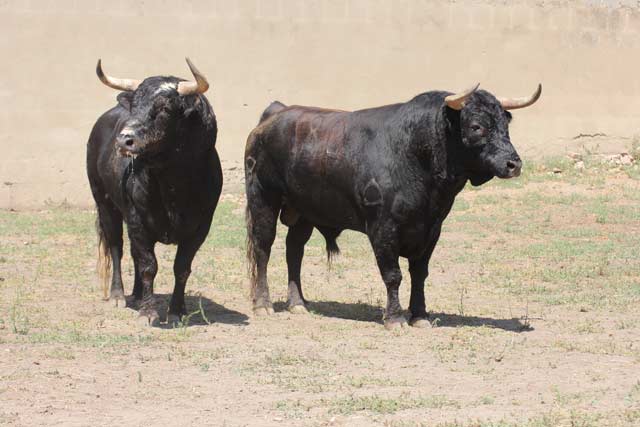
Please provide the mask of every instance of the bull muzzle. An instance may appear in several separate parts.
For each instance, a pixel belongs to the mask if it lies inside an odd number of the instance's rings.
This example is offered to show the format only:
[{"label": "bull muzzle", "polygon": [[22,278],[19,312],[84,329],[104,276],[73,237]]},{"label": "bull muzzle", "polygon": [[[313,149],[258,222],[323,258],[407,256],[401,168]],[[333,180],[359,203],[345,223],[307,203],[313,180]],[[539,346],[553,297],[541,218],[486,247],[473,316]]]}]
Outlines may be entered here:
[{"label": "bull muzzle", "polygon": [[506,174],[505,178],[512,178],[520,176],[522,168],[522,162],[520,158],[516,157],[510,160],[507,160],[506,165]]},{"label": "bull muzzle", "polygon": [[141,150],[139,139],[136,138],[135,133],[128,131],[122,131],[116,138],[116,146],[117,150],[121,155],[126,156],[135,156],[139,154]]}]

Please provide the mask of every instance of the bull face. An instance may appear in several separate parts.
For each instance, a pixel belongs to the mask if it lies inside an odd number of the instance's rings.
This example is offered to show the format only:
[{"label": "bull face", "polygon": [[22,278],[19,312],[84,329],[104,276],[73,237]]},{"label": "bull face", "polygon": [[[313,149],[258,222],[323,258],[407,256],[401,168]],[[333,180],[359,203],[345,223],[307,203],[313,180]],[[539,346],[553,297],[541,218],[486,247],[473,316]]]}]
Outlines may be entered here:
[{"label": "bull face", "polygon": [[465,169],[469,172],[471,185],[480,185],[495,176],[506,179],[519,176],[521,172],[522,162],[510,140],[508,127],[512,117],[508,109],[522,108],[530,105],[537,101],[541,93],[541,85],[530,98],[514,99],[498,99],[491,94],[483,90],[477,91],[477,86],[470,90],[459,94],[447,96],[445,100],[448,107],[459,112],[459,123]]},{"label": "bull face", "polygon": [[162,78],[151,78],[146,80],[133,92],[123,92],[118,97],[119,104],[130,111],[130,115],[116,137],[116,148],[121,155],[130,156],[152,156],[168,150],[170,142],[176,141],[175,135],[179,118],[183,116],[182,106],[176,90],[177,82]]},{"label": "bull face", "polygon": [[510,140],[508,125],[512,117],[510,112],[504,110],[496,98],[484,91],[475,93],[461,111],[460,117],[461,137],[462,143],[465,149],[468,166],[472,171],[484,175],[496,176],[500,178],[510,178],[519,176],[521,172],[522,162]]},{"label": "bull face", "polygon": [[198,97],[189,96],[205,93],[209,86],[206,79],[187,58],[187,63],[196,80],[186,81],[173,77],[150,77],[141,82],[137,80],[116,78],[106,75],[102,70],[100,59],[96,68],[97,76],[105,85],[123,92],[118,95],[118,103],[130,112],[130,116],[123,125],[115,140],[116,148],[121,155],[150,157],[172,148],[170,144],[175,144],[180,120],[188,116],[194,111],[194,107],[199,101]]}]

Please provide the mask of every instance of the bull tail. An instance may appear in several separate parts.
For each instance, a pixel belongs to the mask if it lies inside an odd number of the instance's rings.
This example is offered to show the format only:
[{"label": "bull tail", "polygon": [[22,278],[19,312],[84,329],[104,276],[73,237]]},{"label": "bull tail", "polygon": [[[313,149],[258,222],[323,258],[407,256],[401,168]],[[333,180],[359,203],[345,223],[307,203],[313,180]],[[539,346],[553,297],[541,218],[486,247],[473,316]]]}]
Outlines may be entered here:
[{"label": "bull tail", "polygon": [[259,124],[263,122],[275,114],[284,109],[288,107],[284,104],[278,101],[273,101],[263,112],[260,118],[259,123]]},{"label": "bull tail", "polygon": [[246,251],[247,265],[250,282],[250,295],[252,302],[255,298],[255,292],[257,285],[257,266],[255,254],[255,250],[253,230],[253,220],[251,212],[247,205],[245,212],[245,219],[247,231],[246,246]]},{"label": "bull tail", "polygon": [[97,271],[100,282],[102,287],[104,298],[108,299],[109,283],[109,279],[111,272],[111,257],[109,251],[109,247],[100,219],[100,214],[98,214],[95,225],[98,238],[98,248]]}]

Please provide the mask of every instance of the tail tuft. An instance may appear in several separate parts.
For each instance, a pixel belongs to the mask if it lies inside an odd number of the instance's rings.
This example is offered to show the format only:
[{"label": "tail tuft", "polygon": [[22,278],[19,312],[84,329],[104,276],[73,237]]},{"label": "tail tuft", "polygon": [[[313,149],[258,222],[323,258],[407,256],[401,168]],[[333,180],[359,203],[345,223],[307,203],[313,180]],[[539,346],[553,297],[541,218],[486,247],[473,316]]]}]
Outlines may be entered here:
[{"label": "tail tuft", "polygon": [[100,222],[100,217],[98,213],[95,226],[98,237],[98,248],[97,271],[102,287],[104,299],[108,299],[109,285],[109,279],[111,272],[111,257],[109,253],[109,246]]}]

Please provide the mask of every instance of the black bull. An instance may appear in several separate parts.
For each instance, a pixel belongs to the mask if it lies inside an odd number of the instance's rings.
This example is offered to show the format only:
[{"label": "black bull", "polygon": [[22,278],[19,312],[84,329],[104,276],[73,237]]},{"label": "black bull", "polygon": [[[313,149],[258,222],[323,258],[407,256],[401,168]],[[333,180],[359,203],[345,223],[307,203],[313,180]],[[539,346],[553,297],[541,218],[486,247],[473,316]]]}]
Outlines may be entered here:
[{"label": "black bull", "polygon": [[500,100],[476,87],[460,94],[437,92],[424,93],[405,103],[352,112],[295,106],[289,107],[277,102],[269,106],[248,138],[245,154],[248,244],[253,305],[255,314],[273,314],[267,282],[267,266],[275,234],[278,215],[289,228],[286,240],[286,257],[288,268],[288,308],[293,312],[306,312],[300,277],[300,270],[305,246],[315,226],[325,237],[329,254],[337,251],[336,238],[345,229],[357,230],[368,235],[387,293],[387,304],[383,320],[388,328],[407,325],[397,294],[402,277],[398,257],[408,258],[411,279],[410,324],[424,328],[429,325],[424,296],[424,283],[428,273],[428,263],[440,235],[441,227],[457,195],[468,181],[478,186],[494,177],[507,178],[519,176],[521,161],[510,141],[508,127],[511,117],[507,109],[521,108],[533,104],[541,94],[541,87],[529,98]]},{"label": "black bull", "polygon": [[108,86],[122,91],[118,96],[118,105],[102,115],[93,128],[87,147],[87,170],[92,193],[97,205],[98,215],[97,227],[100,239],[101,259],[104,265],[113,265],[109,298],[116,306],[126,306],[120,266],[123,248],[123,219],[127,224],[135,273],[133,290],[134,304],[140,308],[141,319],[147,324],[158,324],[159,317],[153,293],[153,282],[158,269],[154,249],[156,242],[178,244],[174,266],[175,286],[169,307],[169,323],[177,322],[186,312],[184,293],[193,258],[207,236],[222,187],[222,170],[215,146],[217,131],[215,115],[203,94],[209,86],[206,80],[187,59],[196,81],[186,81],[173,77],[151,77],[141,81],[114,78],[104,75],[99,62],[97,70],[99,78]]}]

